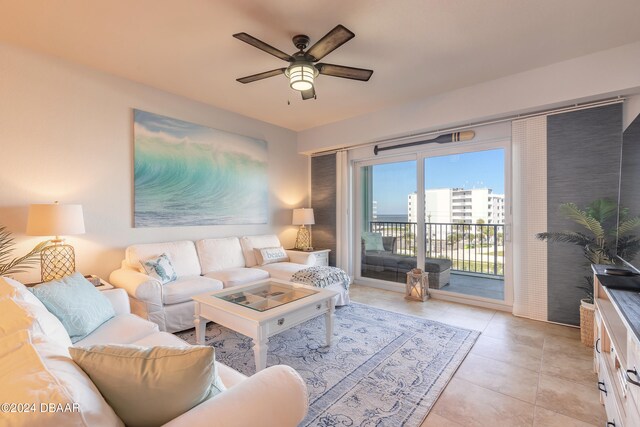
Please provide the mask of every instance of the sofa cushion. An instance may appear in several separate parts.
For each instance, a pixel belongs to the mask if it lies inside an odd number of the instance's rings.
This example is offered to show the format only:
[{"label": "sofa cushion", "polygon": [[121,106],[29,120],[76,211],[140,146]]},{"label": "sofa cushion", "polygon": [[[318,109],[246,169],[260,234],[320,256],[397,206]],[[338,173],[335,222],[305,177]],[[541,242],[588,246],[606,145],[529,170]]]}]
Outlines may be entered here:
[{"label": "sofa cushion", "polygon": [[141,261],[141,264],[147,275],[158,280],[161,284],[165,284],[177,280],[177,275],[168,254],[163,253],[160,256]]},{"label": "sofa cushion", "polygon": [[245,267],[245,261],[240,241],[237,237],[228,237],[230,238],[206,239],[196,241],[196,247],[202,271],[205,275],[210,272],[218,271],[232,268]]},{"label": "sofa cushion", "polygon": [[150,348],[135,346],[94,346],[85,348],[70,348],[73,359],[90,377],[110,405],[128,427],[159,426],[170,421],[221,391],[215,388],[215,354],[212,346],[190,346],[186,347],[160,346]]},{"label": "sofa cushion", "polygon": [[89,334],[106,321],[115,316],[113,307],[107,298],[80,274],[76,272],[59,280],[55,280],[32,287],[30,291],[40,299],[47,309],[59,319],[67,331],[72,342],[77,342]]},{"label": "sofa cushion", "polygon": [[233,268],[212,272],[205,274],[205,277],[219,280],[223,282],[225,288],[241,285],[254,281],[261,280],[269,278],[269,272],[255,268],[247,268],[243,267],[241,268]]},{"label": "sofa cushion", "polygon": [[288,281],[290,280],[292,275],[297,272],[301,270],[310,267],[306,265],[288,262],[281,262],[279,263],[269,264],[262,266],[257,266],[253,268],[258,269],[268,272],[271,278]]},{"label": "sofa cushion", "polygon": [[173,334],[161,331],[152,333],[142,338],[130,343],[130,344],[142,347],[167,346],[173,346],[180,347],[189,346],[190,344]]},{"label": "sofa cushion", "polygon": [[196,276],[194,277],[187,277],[181,278],[174,282],[169,283],[163,286],[162,291],[163,304],[175,304],[191,300],[191,297],[211,291],[223,289],[224,285],[221,281],[206,277]]},{"label": "sofa cushion", "polygon": [[169,256],[178,277],[191,276],[196,276],[201,274],[200,266],[194,243],[191,241],[179,241],[175,242],[157,243],[132,245],[127,248],[125,254],[126,261],[131,268],[141,270],[140,261],[160,256],[161,254],[165,253]]},{"label": "sofa cushion", "polygon": [[108,405],[86,374],[67,356],[61,353],[59,346],[43,335],[32,338],[27,330],[22,330],[0,339],[0,377],[3,385],[0,389],[0,401],[4,402],[27,403],[37,405],[30,413],[11,412],[3,413],[1,418],[7,425],[16,426],[120,426],[124,425]]},{"label": "sofa cushion", "polygon": [[275,235],[260,235],[256,236],[243,236],[240,240],[246,264],[246,267],[253,267],[257,265],[257,261],[253,250],[256,248],[275,247],[282,246],[277,236]]},{"label": "sofa cushion", "polygon": [[141,339],[150,334],[156,333],[159,329],[157,324],[150,322],[135,315],[130,313],[126,314],[122,314],[111,319],[100,326],[89,335],[83,339],[75,343],[75,346],[86,346],[98,344],[129,344]]}]

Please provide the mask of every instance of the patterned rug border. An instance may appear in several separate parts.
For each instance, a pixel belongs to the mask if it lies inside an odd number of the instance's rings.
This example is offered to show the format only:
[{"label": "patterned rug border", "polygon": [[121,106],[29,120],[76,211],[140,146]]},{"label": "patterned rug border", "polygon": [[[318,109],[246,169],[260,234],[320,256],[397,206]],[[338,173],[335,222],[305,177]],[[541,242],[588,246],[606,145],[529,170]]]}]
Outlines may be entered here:
[{"label": "patterned rug border", "polygon": [[[415,315],[390,310],[367,304],[351,301],[349,305],[356,305],[389,313],[394,315],[398,314],[409,318],[413,318],[420,321],[437,324],[467,332],[468,334],[465,344],[468,348],[461,346],[447,364],[447,368],[450,368],[452,361],[456,366],[446,376],[442,374],[451,369],[441,369],[439,374],[429,387],[430,391],[438,381],[444,377],[444,383],[436,395],[423,416],[418,426],[422,424],[429,414],[431,410],[453,377],[455,373],[460,367],[477,341],[482,332],[457,326]],[[414,405],[412,412],[413,413],[420,407],[419,403],[423,402],[427,393],[424,393],[418,404]],[[350,376],[356,372],[355,369]],[[371,361],[367,360],[365,364]],[[311,412],[311,406],[308,411]],[[323,395],[318,400],[325,396]]]},{"label": "patterned rug border", "polygon": [[[411,363],[407,365],[398,357],[406,351],[415,351],[424,347],[425,355],[435,354],[439,356],[418,363],[415,367],[421,385],[414,385],[411,394],[401,394],[391,396],[404,396],[403,404],[397,408],[371,407],[373,412],[380,411],[379,426],[385,426],[396,417],[396,423],[392,425],[417,427],[421,425],[477,341],[482,332],[452,325],[413,314],[404,313],[352,301],[350,306],[345,306],[343,321],[352,320],[354,324],[367,324],[367,320],[376,320],[375,328],[384,328],[384,322],[395,318],[399,319],[389,330],[389,341],[379,342],[371,356],[350,367],[351,371],[345,370],[345,376],[333,383],[328,383],[326,388],[309,392],[309,409],[304,421],[300,426],[332,425],[336,422],[327,411],[336,404],[352,398],[362,396],[362,388],[367,385],[379,390],[378,379],[394,374],[399,361],[403,369],[410,369]],[[245,336],[218,325],[209,324],[207,328],[207,344],[216,347],[217,341],[213,341],[225,329],[233,335],[243,337]],[[184,339],[193,338],[193,328],[176,334]],[[296,357],[294,353],[277,356],[284,364]],[[313,372],[301,367],[291,366],[305,376]],[[219,329],[218,335],[209,338],[210,327]],[[435,332],[434,340],[424,341],[426,337]],[[346,332],[349,328],[345,332],[344,339],[357,338]],[[312,378],[305,379],[309,388],[318,386],[307,381]],[[336,313],[336,321],[341,320],[337,317],[343,307],[338,307]],[[330,363],[316,365],[320,367],[332,367]],[[433,350],[438,348],[438,342],[443,350]],[[438,333],[438,329],[443,329],[445,333]],[[378,396],[364,392],[366,396]],[[244,344],[243,348],[253,354]],[[225,353],[231,356],[239,353]],[[427,330],[426,325],[435,330]],[[229,364],[227,360],[220,361]],[[356,313],[349,313],[352,309]]]}]

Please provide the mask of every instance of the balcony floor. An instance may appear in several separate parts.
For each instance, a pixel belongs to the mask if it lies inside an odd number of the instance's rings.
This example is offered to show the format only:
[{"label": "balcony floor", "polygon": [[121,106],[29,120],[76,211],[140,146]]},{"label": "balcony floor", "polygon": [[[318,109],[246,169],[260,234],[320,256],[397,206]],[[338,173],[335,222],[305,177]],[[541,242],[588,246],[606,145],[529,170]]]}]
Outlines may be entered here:
[{"label": "balcony floor", "polygon": [[495,277],[479,276],[467,274],[463,274],[452,272],[450,277],[450,284],[439,290],[493,299],[501,301],[504,300],[504,281],[502,277]]}]

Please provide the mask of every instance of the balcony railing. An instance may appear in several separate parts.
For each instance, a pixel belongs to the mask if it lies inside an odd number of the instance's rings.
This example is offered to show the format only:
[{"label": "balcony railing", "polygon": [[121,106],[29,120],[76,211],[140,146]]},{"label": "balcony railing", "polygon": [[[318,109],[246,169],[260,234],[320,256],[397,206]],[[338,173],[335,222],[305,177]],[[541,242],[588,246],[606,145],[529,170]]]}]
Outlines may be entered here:
[{"label": "balcony railing", "polygon": [[[504,276],[504,224],[472,224],[450,223],[425,223],[425,253],[427,258],[437,258],[450,259],[452,263],[452,270],[500,276]],[[386,222],[374,221],[369,223],[369,230],[387,236],[396,237],[394,252],[401,255],[416,256],[417,250],[417,222]]]}]

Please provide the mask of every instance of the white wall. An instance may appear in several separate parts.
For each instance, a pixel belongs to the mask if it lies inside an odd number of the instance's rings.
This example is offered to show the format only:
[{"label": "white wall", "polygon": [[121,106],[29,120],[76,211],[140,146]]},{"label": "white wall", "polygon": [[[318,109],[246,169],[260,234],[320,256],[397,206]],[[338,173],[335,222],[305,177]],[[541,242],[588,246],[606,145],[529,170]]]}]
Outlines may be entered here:
[{"label": "white wall", "polygon": [[434,96],[415,102],[303,131],[298,134],[298,152],[308,153],[387,139],[518,114],[620,95],[628,95],[640,92],[640,41],[616,48],[581,57]]},{"label": "white wall", "polygon": [[626,129],[640,113],[640,95],[635,95],[637,96],[632,96],[627,99],[623,106],[623,130],[627,130]]},{"label": "white wall", "polygon": [[[296,153],[296,136],[294,132],[154,89],[147,86],[12,46],[0,44],[0,222],[12,231],[18,243],[17,255],[25,252],[43,238],[24,236],[29,203],[50,203],[57,199],[62,203],[79,203],[83,205],[87,233],[81,236],[71,236],[67,239],[75,248],[79,272],[98,274],[105,278],[118,266],[127,245],[135,243],[276,232],[280,235],[285,245],[293,245],[296,231],[291,225],[291,208],[308,205],[308,159]],[[133,141],[132,136],[133,108],[140,109],[268,141],[269,151],[270,216],[268,225],[238,226],[213,226],[136,229],[132,227],[133,193]],[[39,270],[36,266],[30,274],[17,277],[26,280],[39,278]]]}]

